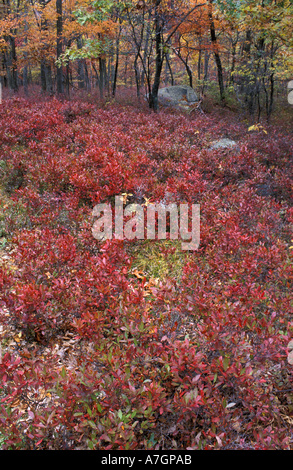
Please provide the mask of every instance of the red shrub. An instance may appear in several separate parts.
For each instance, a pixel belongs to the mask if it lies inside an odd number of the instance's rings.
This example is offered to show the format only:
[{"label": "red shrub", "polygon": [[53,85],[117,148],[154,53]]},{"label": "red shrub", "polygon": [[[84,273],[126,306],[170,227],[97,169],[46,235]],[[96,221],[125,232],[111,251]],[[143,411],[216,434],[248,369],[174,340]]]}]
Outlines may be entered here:
[{"label": "red shrub", "polygon": [[[259,134],[249,134],[243,125],[202,116],[197,118],[165,113],[153,114],[115,107],[105,110],[80,102],[64,103],[54,100],[29,106],[24,99],[15,98],[5,102],[0,110],[1,157],[11,170],[21,163],[25,169],[22,183],[11,191],[10,197],[14,205],[2,223],[13,245],[13,270],[9,265],[0,269],[1,317],[7,338],[18,338],[7,349],[0,365],[1,391],[0,433],[6,438],[2,448],[43,449],[95,448],[100,449],[284,449],[292,447],[292,434],[289,428],[292,384],[291,366],[287,361],[287,346],[292,334],[290,294],[292,287],[292,182],[290,174],[290,146],[281,132],[273,132],[269,139]],[[114,239],[101,243],[93,238],[91,211],[96,202],[113,202],[115,194],[131,194],[132,201],[142,204],[147,198],[157,202],[168,194],[176,202],[201,203],[201,240],[199,251],[189,252],[179,280],[165,279],[158,283],[134,277],[131,272],[132,261],[127,254],[128,243]],[[239,139],[239,150],[211,151],[205,148],[210,140],[226,134],[228,128],[232,137]],[[173,250],[166,248],[162,252],[167,257]]]}]

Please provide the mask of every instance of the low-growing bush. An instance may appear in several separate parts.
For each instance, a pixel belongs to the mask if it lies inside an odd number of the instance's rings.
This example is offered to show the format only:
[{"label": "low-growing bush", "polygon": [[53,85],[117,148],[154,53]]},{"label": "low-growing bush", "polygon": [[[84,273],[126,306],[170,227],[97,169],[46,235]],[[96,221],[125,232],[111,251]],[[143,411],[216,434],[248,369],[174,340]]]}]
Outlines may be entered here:
[{"label": "low-growing bush", "polygon": [[[0,265],[0,302],[2,359],[0,365],[0,442],[4,449],[292,449],[292,365],[288,359],[288,344],[292,336],[292,212],[291,145],[282,129],[271,133],[249,132],[245,124],[226,117],[221,120],[212,115],[189,116],[165,112],[153,114],[135,108],[110,104],[100,109],[82,101],[60,102],[55,99],[29,105],[25,99],[14,98],[4,102],[0,110],[0,168],[5,200],[0,221],[1,235],[12,249],[13,270],[6,259]],[[174,202],[199,203],[201,207],[201,236],[199,250],[178,254],[179,242],[108,240],[100,242],[92,234],[92,208],[99,202],[112,203],[118,194],[126,194],[131,202],[142,204],[163,201],[167,194]],[[227,134],[238,141],[236,149],[209,150],[209,142]],[[4,193],[9,170],[20,167],[25,168],[22,184],[14,184]]]}]

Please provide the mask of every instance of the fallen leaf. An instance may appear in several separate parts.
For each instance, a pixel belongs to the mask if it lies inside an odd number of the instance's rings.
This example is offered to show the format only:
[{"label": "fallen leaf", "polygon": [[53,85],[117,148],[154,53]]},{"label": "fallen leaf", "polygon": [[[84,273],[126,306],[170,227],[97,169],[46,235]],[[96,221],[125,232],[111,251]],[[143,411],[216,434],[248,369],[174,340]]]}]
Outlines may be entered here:
[{"label": "fallen leaf", "polygon": [[226,409],[229,408],[231,408],[235,406],[237,404],[234,402],[229,403],[226,407]]}]

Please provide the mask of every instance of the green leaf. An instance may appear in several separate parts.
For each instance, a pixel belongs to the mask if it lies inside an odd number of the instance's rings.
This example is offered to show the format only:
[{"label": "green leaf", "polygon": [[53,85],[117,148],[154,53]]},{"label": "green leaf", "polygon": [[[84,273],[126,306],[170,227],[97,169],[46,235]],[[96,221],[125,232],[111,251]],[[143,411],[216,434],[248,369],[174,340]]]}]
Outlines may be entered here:
[{"label": "green leaf", "polygon": [[223,360],[223,366],[225,372],[229,366],[229,363],[230,361],[228,357],[225,357]]},{"label": "green leaf", "polygon": [[95,422],[91,420],[88,420],[87,423],[94,429],[98,428],[97,427]]}]

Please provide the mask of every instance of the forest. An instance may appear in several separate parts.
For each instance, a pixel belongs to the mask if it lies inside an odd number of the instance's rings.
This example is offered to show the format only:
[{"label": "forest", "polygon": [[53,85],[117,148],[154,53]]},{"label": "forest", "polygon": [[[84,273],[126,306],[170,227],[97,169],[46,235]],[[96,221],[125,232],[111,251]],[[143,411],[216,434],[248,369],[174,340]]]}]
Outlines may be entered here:
[{"label": "forest", "polygon": [[280,1],[223,0],[202,2],[192,1],[158,1],[62,0],[57,1],[49,0],[2,0],[0,12],[1,62],[1,80],[4,87],[15,92],[22,88],[27,96],[32,85],[40,85],[42,91],[49,94],[65,94],[68,98],[76,89],[89,91],[98,87],[101,100],[106,95],[115,97],[117,86],[136,86],[137,97],[147,94],[150,108],[157,110],[157,95],[160,83],[172,85],[183,82],[196,87],[201,97],[217,81],[221,101],[228,100],[232,96],[241,109],[247,108],[251,114],[257,113],[258,120],[263,113],[270,117],[276,96],[292,76],[292,2],[288,0]]},{"label": "forest", "polygon": [[[207,450],[293,450],[293,395],[293,138],[293,0],[0,0],[0,450],[188,451]],[[182,249],[182,240],[172,232],[171,205],[183,224],[183,207],[200,207],[199,246]],[[118,219],[112,210],[109,223],[117,230],[108,237],[95,237],[97,218],[120,199],[122,210],[122,236],[117,236]],[[157,211],[154,237],[144,225],[139,236],[137,214],[147,215],[154,206]],[[164,102],[162,93],[180,88],[185,94],[180,102]],[[165,237],[158,236],[161,223],[159,208],[166,210]]]}]

